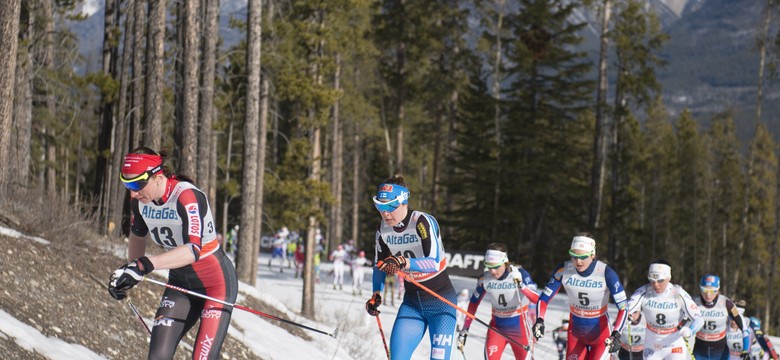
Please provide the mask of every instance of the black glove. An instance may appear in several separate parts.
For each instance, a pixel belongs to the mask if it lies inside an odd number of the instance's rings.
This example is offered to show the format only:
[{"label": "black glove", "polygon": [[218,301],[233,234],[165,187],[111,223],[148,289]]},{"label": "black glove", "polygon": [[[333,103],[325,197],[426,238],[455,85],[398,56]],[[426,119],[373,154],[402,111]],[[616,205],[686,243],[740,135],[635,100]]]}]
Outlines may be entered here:
[{"label": "black glove", "polygon": [[613,353],[618,352],[621,346],[620,333],[617,331],[613,331],[611,335],[611,336],[606,339],[605,340],[605,344],[606,348],[609,353]]},{"label": "black glove", "polygon": [[542,318],[537,318],[537,319],[535,323],[532,328],[532,332],[534,337],[538,340],[542,338],[544,334],[545,329],[544,322]]},{"label": "black glove", "polygon": [[465,328],[460,331],[457,342],[457,348],[461,351],[463,351],[467,338],[469,329]]},{"label": "black glove", "polygon": [[372,295],[372,296],[366,303],[366,310],[369,315],[373,316],[377,316],[381,313],[378,309],[379,305],[381,305],[382,301],[381,297],[378,292]]},{"label": "black glove", "polygon": [[750,358],[750,353],[747,351],[742,351],[740,355],[740,359],[745,360],[749,360]]},{"label": "black glove", "polygon": [[145,256],[144,256],[132,261],[131,261],[115,270],[110,277],[108,289],[111,296],[118,300],[124,299],[126,296],[126,290],[130,289],[135,286],[138,282],[142,281],[145,275],[154,270],[154,267],[150,260]]},{"label": "black glove", "polygon": [[388,275],[394,275],[397,271],[406,267],[407,261],[404,256],[389,256],[381,261],[378,266],[379,270],[383,271]]}]

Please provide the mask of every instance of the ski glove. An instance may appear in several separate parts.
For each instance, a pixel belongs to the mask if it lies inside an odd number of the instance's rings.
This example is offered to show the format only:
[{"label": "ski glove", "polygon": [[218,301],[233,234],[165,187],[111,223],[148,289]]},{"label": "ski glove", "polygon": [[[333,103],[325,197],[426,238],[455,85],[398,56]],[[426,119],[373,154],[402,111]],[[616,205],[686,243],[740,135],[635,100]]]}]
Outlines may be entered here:
[{"label": "ski glove", "polygon": [[401,256],[389,256],[378,264],[378,268],[382,271],[389,275],[393,276],[397,271],[406,267],[407,261],[405,257]]},{"label": "ski glove", "polygon": [[373,316],[377,316],[381,313],[378,309],[379,305],[381,305],[382,301],[380,296],[378,292],[372,295],[372,296],[366,303],[366,310],[369,315]]},{"label": "ski glove", "polygon": [[745,360],[749,360],[750,358],[750,353],[747,351],[742,351],[740,355],[740,359]]},{"label": "ski glove", "polygon": [[535,323],[532,328],[533,336],[538,340],[542,338],[544,334],[545,329],[544,322],[542,318],[537,318],[536,322]]},{"label": "ski glove", "polygon": [[620,348],[621,345],[620,334],[618,331],[613,331],[611,335],[611,336],[606,339],[605,340],[605,344],[606,348],[609,353],[613,353],[617,352]]},{"label": "ski glove", "polygon": [[460,331],[457,342],[457,348],[461,351],[463,351],[467,338],[468,334],[468,330],[469,329],[465,328]]},{"label": "ski glove", "polygon": [[684,339],[687,339],[691,337],[692,333],[691,329],[689,327],[685,326],[681,328],[680,328],[679,332]]},{"label": "ski glove", "polygon": [[144,256],[132,261],[131,261],[115,270],[110,277],[109,286],[109,294],[113,297],[118,300],[124,299],[126,296],[126,290],[129,290],[142,280],[145,275],[154,270],[154,267],[150,260],[145,256]]}]

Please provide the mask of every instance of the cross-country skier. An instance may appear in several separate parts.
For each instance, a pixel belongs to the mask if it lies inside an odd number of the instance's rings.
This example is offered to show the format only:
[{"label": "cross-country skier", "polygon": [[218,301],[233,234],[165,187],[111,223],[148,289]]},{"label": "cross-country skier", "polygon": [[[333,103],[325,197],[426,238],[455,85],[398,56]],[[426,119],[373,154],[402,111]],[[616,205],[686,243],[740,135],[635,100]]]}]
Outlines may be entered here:
[{"label": "cross-country skier", "polygon": [[343,290],[343,286],[345,269],[345,262],[348,255],[342,244],[337,245],[337,249],[332,252],[329,257],[329,260],[333,262],[334,279],[333,280],[333,289]]},{"label": "cross-country skier", "polygon": [[749,325],[755,335],[756,340],[765,354],[769,356],[769,359],[776,360],[780,360],[780,358],[769,338],[766,336],[761,328],[761,321],[757,317],[751,316],[749,319]]},{"label": "cross-country skier", "polygon": [[[595,360],[609,357],[608,352],[617,352],[620,347],[620,333],[624,326],[626,317],[626,293],[615,271],[605,263],[596,259],[596,242],[588,233],[581,233],[574,237],[568,252],[571,258],[557,266],[539,300],[537,305],[538,317],[533,327],[533,334],[538,340],[544,335],[544,318],[549,302],[562,287],[565,289],[570,307],[570,319],[567,348],[567,358]],[[610,325],[607,311],[610,295],[617,306],[618,311],[614,324]]]},{"label": "cross-country skier", "polygon": [[[649,283],[637,289],[630,298],[628,309],[629,314],[640,312],[646,320],[647,330],[644,345],[644,359],[657,360],[661,359],[670,360],[679,360],[688,359],[691,351],[688,339],[700,329],[703,324],[703,320],[699,308],[687,292],[681,286],[670,283],[671,277],[671,268],[667,261],[657,260],[650,264],[648,274]],[[682,325],[686,318],[691,320],[690,325]]]},{"label": "cross-country skier", "polygon": [[[115,299],[122,299],[127,296],[126,292],[142,280],[145,275],[156,269],[169,269],[169,284],[231,303],[236,300],[238,286],[235,269],[216,239],[216,233],[212,213],[205,194],[183,177],[170,174],[163,165],[166,152],[157,153],[149,148],[142,147],[133,150],[125,156],[119,178],[130,192],[132,213],[128,248],[128,263],[116,269],[110,277],[109,292]],[[219,359],[220,350],[227,333],[231,316],[231,308],[166,287],[156,313],[148,353],[148,359],[172,359],[180,339],[201,319],[193,351],[193,359]],[[153,242],[163,247],[166,251],[157,255],[145,256],[146,238],[149,234]]]},{"label": "cross-country skier", "polygon": [[[478,278],[476,288],[472,295],[468,309],[469,314],[475,314],[481,301],[487,296],[492,307],[492,317],[490,325],[495,327],[521,344],[530,345],[531,333],[531,325],[526,314],[530,303],[536,303],[539,297],[538,293],[528,286],[534,282],[527,271],[512,266],[509,262],[506,245],[502,243],[493,243],[488,245],[484,260],[484,265],[488,270]],[[490,329],[487,334],[484,350],[485,359],[492,360],[500,360],[505,348],[509,342],[516,359],[531,360],[531,353],[515,343],[510,343],[505,337]],[[473,319],[467,318],[459,337],[458,346],[462,348],[466,341],[469,329]]]},{"label": "cross-country skier", "polygon": [[714,274],[705,274],[700,280],[700,295],[695,300],[701,312],[704,325],[696,334],[696,339],[693,351],[695,358],[701,360],[713,359],[724,360],[729,359],[729,350],[726,337],[730,319],[736,320],[736,323],[743,332],[743,348],[742,359],[748,359],[750,339],[749,332],[741,326],[744,322],[735,304],[725,296],[719,293],[720,285],[720,277]]},{"label": "cross-country skier", "polygon": [[[373,295],[366,303],[366,310],[372,317],[379,314],[378,307],[382,301],[380,294],[384,285],[385,277],[394,275],[399,271],[454,304],[457,296],[446,269],[446,260],[438,223],[434,217],[424,212],[411,210],[408,205],[409,191],[402,177],[397,175],[383,181],[373,201],[382,218],[376,233],[375,260],[376,265],[373,270]],[[405,280],[405,292],[402,304],[399,308],[390,339],[390,352],[393,360],[409,360],[428,328],[431,345],[431,359],[440,359],[449,360],[452,354],[456,322],[455,309],[416,285]]]},{"label": "cross-country skier", "polygon": [[628,317],[628,321],[621,334],[621,348],[618,353],[618,359],[623,360],[640,360],[643,358],[644,342],[646,331],[646,322],[641,313],[635,313]]}]

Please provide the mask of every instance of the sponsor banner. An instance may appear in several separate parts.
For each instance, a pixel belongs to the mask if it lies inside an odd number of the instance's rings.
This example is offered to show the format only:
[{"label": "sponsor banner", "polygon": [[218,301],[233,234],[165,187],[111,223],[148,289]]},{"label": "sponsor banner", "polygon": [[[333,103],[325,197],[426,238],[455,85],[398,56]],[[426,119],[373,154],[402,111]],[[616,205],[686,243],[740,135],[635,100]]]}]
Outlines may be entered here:
[{"label": "sponsor banner", "polygon": [[448,273],[455,275],[464,276],[476,278],[482,274],[485,270],[484,265],[484,252],[464,251],[455,250],[446,253]]}]

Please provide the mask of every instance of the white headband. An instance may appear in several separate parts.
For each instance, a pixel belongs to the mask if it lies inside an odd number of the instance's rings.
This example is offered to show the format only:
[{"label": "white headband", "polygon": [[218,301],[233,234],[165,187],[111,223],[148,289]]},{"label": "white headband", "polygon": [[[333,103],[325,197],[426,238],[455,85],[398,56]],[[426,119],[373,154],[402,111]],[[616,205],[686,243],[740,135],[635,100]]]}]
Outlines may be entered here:
[{"label": "white headband", "polygon": [[669,279],[671,278],[671,268],[669,265],[658,263],[654,263],[650,265],[648,273],[648,279],[654,280]]},{"label": "white headband", "polygon": [[507,254],[508,253],[497,250],[493,250],[491,249],[486,252],[484,260],[485,264],[493,265],[497,265],[502,264],[508,261]]},{"label": "white headband", "polygon": [[588,253],[592,252],[595,253],[595,240],[589,237],[583,236],[575,236],[571,244],[571,250],[579,250],[584,251]]}]

